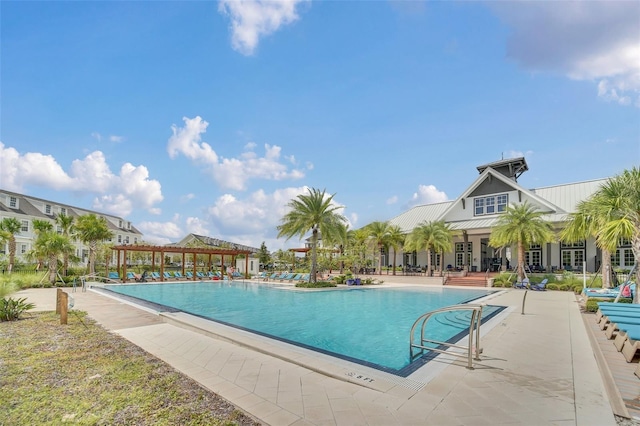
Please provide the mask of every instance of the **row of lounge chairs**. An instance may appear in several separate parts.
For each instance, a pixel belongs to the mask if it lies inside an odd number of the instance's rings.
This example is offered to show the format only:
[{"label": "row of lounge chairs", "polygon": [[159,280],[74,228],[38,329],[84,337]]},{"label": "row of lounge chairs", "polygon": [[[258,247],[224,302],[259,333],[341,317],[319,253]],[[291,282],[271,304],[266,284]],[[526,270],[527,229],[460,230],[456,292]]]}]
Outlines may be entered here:
[{"label": "row of lounge chairs", "polygon": [[265,272],[261,272],[254,277],[254,279],[265,281],[293,282],[307,282],[310,278],[310,274],[296,273],[273,273],[269,275]]},{"label": "row of lounge chairs", "polygon": [[[161,281],[161,276],[159,272],[153,272],[147,273],[146,271],[141,275],[136,274],[133,272],[127,272],[126,277],[126,281],[146,282],[151,281]],[[189,271],[184,274],[178,271],[172,272],[165,271],[163,274],[164,280],[193,280],[194,276],[193,272]],[[218,271],[214,272],[209,271],[207,272],[201,272],[199,271],[195,273],[195,278],[202,280],[206,279],[209,280],[222,280],[223,278],[222,274]],[[108,277],[109,281],[123,281],[117,272],[109,272]],[[242,274],[238,272],[234,272],[232,276],[234,278],[241,278]]]},{"label": "row of lounge chairs", "polygon": [[[621,352],[627,362],[632,362],[640,349],[640,305],[624,303],[604,302],[598,302],[599,309],[596,314],[596,320],[601,330],[603,330],[607,338],[614,341],[614,345],[619,352]],[[640,378],[640,362],[634,373]]]},{"label": "row of lounge chairs", "polygon": [[515,288],[524,289],[528,289],[538,291],[546,291],[546,286],[548,282],[548,279],[544,279],[538,284],[531,284],[529,278],[524,278],[521,282],[517,281],[513,284],[514,289]]}]

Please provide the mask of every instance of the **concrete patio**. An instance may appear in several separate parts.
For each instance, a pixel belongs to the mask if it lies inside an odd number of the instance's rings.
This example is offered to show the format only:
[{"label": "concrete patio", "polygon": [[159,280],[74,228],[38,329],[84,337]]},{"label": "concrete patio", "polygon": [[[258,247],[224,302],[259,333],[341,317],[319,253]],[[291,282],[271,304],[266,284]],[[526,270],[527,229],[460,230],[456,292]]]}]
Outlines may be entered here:
[{"label": "concrete patio", "polygon": [[[402,378],[231,328],[182,313],[159,313],[92,291],[65,289],[74,299],[74,309],[82,310],[106,328],[121,335],[200,383],[265,424],[274,425],[482,425],[516,424],[527,425],[615,425],[614,411],[592,348],[584,321],[574,294],[569,292],[527,292],[525,314],[521,314],[524,290],[507,290],[493,297],[486,303],[507,306],[506,310],[483,327],[482,358],[471,371],[452,357],[440,356],[407,378]],[[55,310],[55,289],[28,289],[15,294],[35,303],[39,310]],[[419,285],[420,277],[384,277],[386,286]]]}]

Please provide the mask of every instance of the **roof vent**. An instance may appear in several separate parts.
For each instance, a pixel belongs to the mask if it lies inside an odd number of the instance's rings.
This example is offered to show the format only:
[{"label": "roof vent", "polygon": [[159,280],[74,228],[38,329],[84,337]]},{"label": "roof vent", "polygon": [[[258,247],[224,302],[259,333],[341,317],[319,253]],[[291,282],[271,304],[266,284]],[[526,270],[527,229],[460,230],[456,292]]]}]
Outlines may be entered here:
[{"label": "roof vent", "polygon": [[487,168],[491,168],[505,176],[517,182],[517,178],[523,173],[528,170],[528,166],[524,157],[519,157],[517,158],[505,159],[476,167],[478,171],[481,175]]}]

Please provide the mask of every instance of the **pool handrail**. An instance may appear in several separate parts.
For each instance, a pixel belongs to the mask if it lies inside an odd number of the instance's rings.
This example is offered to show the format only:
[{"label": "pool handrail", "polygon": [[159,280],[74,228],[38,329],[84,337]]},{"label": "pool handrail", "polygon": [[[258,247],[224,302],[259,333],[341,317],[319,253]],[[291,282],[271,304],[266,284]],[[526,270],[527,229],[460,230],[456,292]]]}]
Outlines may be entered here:
[{"label": "pool handrail", "polygon": [[[416,320],[411,328],[410,341],[410,359],[414,360],[414,348],[419,348],[422,355],[425,350],[456,356],[466,356],[468,359],[467,369],[473,369],[473,359],[480,360],[480,354],[482,350],[480,346],[480,328],[483,305],[477,304],[458,304],[437,309],[426,313],[422,315]],[[468,346],[464,346],[448,342],[442,342],[425,338],[425,331],[428,320],[434,315],[439,313],[459,310],[471,310],[472,314],[470,319],[469,332],[469,341]],[[432,343],[466,350],[466,354],[432,347],[424,346],[425,343]],[[420,339],[420,343],[414,343],[415,330],[419,323],[421,324]],[[475,346],[473,340],[475,333]]]}]

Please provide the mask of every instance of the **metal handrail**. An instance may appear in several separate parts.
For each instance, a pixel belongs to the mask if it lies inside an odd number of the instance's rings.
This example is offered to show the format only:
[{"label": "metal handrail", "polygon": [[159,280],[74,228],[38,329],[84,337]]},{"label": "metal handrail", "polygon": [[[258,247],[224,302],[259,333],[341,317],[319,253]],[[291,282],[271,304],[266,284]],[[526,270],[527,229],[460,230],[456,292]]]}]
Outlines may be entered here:
[{"label": "metal handrail", "polygon": [[[482,305],[478,304],[462,304],[460,305],[453,305],[428,312],[420,316],[414,323],[411,329],[410,340],[410,359],[414,360],[414,348],[420,349],[420,355],[425,350],[457,356],[466,356],[468,359],[467,369],[473,369],[473,359],[480,360],[480,354],[482,350],[480,346],[480,328],[482,313]],[[447,342],[442,342],[425,338],[425,331],[428,320],[434,315],[439,313],[459,310],[468,310],[472,311],[469,328],[469,340],[468,347]],[[466,350],[466,354],[452,351],[425,346],[424,343],[432,343]],[[420,339],[420,343],[414,343],[415,331],[418,324],[421,324]],[[475,345],[473,344],[474,330],[475,328]]]}]

